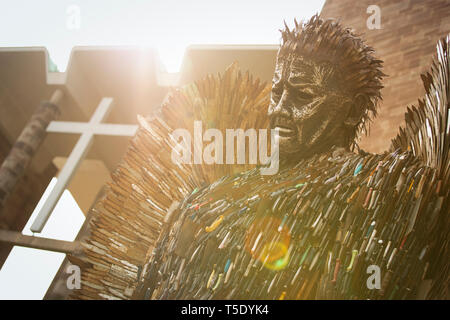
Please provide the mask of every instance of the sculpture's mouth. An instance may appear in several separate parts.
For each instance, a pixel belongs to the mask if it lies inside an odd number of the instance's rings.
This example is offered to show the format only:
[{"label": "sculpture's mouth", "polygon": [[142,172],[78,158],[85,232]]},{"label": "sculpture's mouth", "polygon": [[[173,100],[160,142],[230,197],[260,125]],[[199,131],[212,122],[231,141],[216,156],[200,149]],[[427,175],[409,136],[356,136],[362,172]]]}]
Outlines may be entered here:
[{"label": "sculpture's mouth", "polygon": [[284,118],[280,117],[276,117],[271,125],[272,129],[277,129],[279,133],[280,138],[289,138],[293,137],[297,135],[297,129],[295,125],[293,124],[291,120]]},{"label": "sculpture's mouth", "polygon": [[295,135],[296,133],[294,129],[283,126],[277,126],[273,129],[278,129],[279,135],[281,137],[291,137]]}]

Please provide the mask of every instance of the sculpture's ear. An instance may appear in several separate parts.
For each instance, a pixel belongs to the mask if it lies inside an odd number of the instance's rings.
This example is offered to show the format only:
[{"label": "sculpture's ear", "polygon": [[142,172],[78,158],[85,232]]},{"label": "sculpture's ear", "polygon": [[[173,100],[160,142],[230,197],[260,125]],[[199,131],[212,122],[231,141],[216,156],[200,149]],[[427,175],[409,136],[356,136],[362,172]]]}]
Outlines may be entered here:
[{"label": "sculpture's ear", "polygon": [[350,105],[347,116],[345,122],[344,122],[346,126],[352,127],[356,127],[356,126],[360,121],[364,113],[364,110],[367,109],[368,98],[366,95],[358,93],[348,102]]}]

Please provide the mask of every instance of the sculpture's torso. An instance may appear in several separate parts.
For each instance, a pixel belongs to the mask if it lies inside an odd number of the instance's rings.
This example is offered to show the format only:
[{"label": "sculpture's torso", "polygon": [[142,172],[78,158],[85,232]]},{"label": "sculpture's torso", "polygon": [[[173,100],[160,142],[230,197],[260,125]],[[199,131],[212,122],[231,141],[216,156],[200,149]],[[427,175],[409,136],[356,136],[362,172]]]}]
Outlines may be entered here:
[{"label": "sculpture's torso", "polygon": [[[258,168],[233,177],[225,177],[209,186],[196,190],[185,199],[174,215],[170,231],[163,235],[154,253],[149,274],[151,281],[146,296],[160,299],[241,299],[382,298],[386,299],[413,298],[426,270],[426,262],[430,253],[427,249],[426,232],[435,221],[442,202],[434,190],[423,186],[433,186],[434,171],[424,166],[410,154],[359,155],[341,150],[332,150],[326,154],[316,155],[272,176],[260,176]],[[368,289],[367,281],[373,271],[368,274],[366,269],[371,265],[379,266],[381,273],[381,289]]]}]

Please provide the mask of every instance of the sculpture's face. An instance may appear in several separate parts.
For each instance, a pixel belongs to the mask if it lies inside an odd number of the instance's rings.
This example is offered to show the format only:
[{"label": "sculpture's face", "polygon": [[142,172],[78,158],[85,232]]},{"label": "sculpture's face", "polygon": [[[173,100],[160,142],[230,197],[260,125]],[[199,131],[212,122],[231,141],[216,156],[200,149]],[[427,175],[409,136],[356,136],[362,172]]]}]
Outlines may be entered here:
[{"label": "sculpture's face", "polygon": [[295,153],[304,155],[314,150],[314,152],[320,151],[320,147],[328,148],[335,137],[339,133],[346,116],[349,112],[348,99],[337,80],[338,76],[332,65],[328,62],[319,62],[292,54],[287,57],[279,57],[277,63],[273,80],[271,99],[268,111],[271,128],[279,130],[280,153],[289,154]]}]

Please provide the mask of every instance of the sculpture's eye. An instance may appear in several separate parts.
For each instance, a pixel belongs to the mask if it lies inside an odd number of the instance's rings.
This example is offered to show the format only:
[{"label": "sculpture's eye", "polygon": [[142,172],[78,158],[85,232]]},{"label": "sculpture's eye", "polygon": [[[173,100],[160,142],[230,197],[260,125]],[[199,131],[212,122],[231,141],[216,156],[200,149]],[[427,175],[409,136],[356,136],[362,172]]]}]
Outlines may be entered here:
[{"label": "sculpture's eye", "polygon": [[280,86],[275,86],[274,88],[273,86],[272,93],[274,93],[276,95],[281,95],[282,93],[282,88],[278,87]]},{"label": "sculpture's eye", "polygon": [[281,83],[282,82],[278,82],[273,84],[272,89],[271,96],[272,100],[279,100],[283,92],[283,87]]},{"label": "sculpture's eye", "polygon": [[309,93],[303,90],[298,90],[296,93],[297,98],[301,99],[302,100],[312,100],[313,98],[313,94],[311,93]]}]

